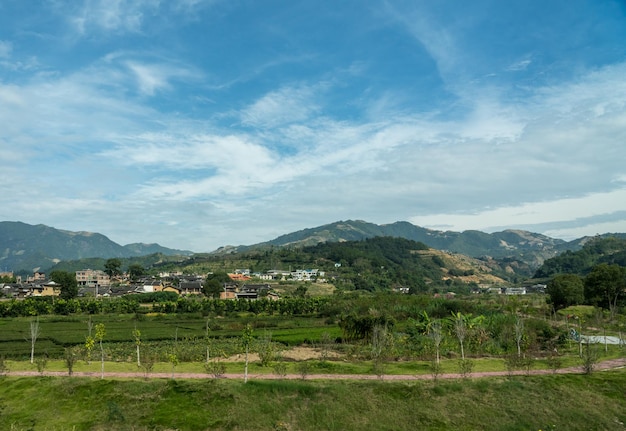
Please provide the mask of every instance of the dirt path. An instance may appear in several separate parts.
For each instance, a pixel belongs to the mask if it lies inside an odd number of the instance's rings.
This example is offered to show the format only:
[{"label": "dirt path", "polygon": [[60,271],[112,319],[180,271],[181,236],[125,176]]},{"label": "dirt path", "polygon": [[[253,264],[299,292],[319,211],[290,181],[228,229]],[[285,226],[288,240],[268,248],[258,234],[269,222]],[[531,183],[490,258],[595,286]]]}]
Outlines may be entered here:
[{"label": "dirt path", "polygon": [[[433,376],[429,374],[415,375],[386,375],[382,376],[367,374],[306,374],[305,380],[379,380],[396,381],[419,380],[432,380]],[[215,378],[211,375],[204,373],[151,373],[147,375],[140,372],[108,372],[104,371],[104,378],[157,378],[164,379],[168,378],[183,379],[208,379]],[[530,370],[530,372],[522,371],[515,371],[511,374],[507,371],[477,372],[473,373],[467,377],[474,378],[489,377],[493,376],[522,375],[528,374],[535,375],[552,374],[553,370]],[[303,379],[302,374],[289,374],[282,376],[271,374],[252,374],[248,375],[249,380],[269,380],[286,379],[290,380]],[[595,370],[600,371],[622,368],[626,367],[626,358],[621,358],[601,362],[596,365]],[[4,375],[15,376],[40,376],[38,371],[8,371]],[[557,370],[556,374],[582,374],[582,367],[570,367]],[[72,377],[80,377],[101,378],[101,372],[74,372]],[[227,373],[219,378],[244,380],[244,373]],[[438,378],[445,379],[451,379],[462,378],[460,374],[453,373],[439,375]],[[43,376],[68,376],[67,372],[44,372]]]}]

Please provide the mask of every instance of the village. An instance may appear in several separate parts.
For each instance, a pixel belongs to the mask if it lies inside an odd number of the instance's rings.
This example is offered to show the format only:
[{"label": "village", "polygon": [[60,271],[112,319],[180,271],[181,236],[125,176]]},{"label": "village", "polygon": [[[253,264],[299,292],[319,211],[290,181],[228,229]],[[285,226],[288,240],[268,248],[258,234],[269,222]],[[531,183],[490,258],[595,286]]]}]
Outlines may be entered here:
[{"label": "village", "polygon": [[[207,275],[162,272],[156,276],[142,277],[134,279],[127,273],[111,277],[102,270],[84,269],[75,272],[78,289],[78,297],[92,298],[105,297],[115,297],[160,292],[171,292],[181,296],[204,295],[204,285]],[[272,284],[280,281],[325,282],[325,272],[317,269],[298,269],[293,271],[271,270],[264,273],[253,273],[248,269],[236,269],[228,275],[230,282],[221,283],[223,288],[219,295],[219,299],[257,299],[261,297],[276,300],[281,297],[272,290]],[[14,277],[12,272],[0,273],[0,277],[16,279],[14,283],[0,283],[0,297],[20,299],[31,297],[59,296],[61,292],[58,284],[48,278],[46,273],[36,271],[24,280],[20,276]]]}]

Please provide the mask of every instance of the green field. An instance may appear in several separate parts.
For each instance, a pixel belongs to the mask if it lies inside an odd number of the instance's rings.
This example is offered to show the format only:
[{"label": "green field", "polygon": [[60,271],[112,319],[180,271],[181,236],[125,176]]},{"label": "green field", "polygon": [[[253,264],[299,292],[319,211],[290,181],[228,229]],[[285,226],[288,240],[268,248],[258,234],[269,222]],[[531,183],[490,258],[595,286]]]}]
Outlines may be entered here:
[{"label": "green field", "polygon": [[[93,326],[102,322],[106,329],[105,343],[113,354],[121,349],[132,353],[134,346],[132,331],[136,328],[140,330],[142,344],[145,348],[170,345],[175,343],[181,346],[194,346],[203,349],[206,331],[207,319],[197,314],[179,314],[139,315],[119,315],[104,314],[93,316],[86,315],[64,316],[39,316],[40,334],[36,343],[36,354],[46,353],[51,358],[62,357],[65,347],[83,345],[88,334],[88,323],[91,319]],[[311,317],[288,318],[281,316],[257,316],[243,313],[232,317],[216,317],[209,319],[210,336],[214,344],[230,353],[237,341],[244,326],[249,323],[254,327],[256,337],[261,337],[266,333],[272,333],[272,340],[286,347],[295,345],[316,343],[320,340],[323,333],[328,332],[333,338],[341,336],[341,332],[336,324],[326,324],[322,319]],[[31,318],[1,318],[0,323],[0,356],[10,359],[28,359],[30,354],[29,334]]]},{"label": "green field", "polygon": [[[624,346],[582,345],[571,338],[571,328],[586,334],[622,335],[622,321],[591,307],[563,309],[563,315],[550,313],[542,296],[522,298],[472,298],[444,300],[408,295],[340,295],[314,311],[292,313],[237,311],[204,313],[195,311],[158,313],[153,308],[130,314],[100,313],[0,318],[0,371],[34,373],[29,378],[11,373],[0,377],[0,430],[32,431],[98,430],[330,430],[626,430],[626,370],[598,371],[588,374],[560,374],[532,375],[530,371],[580,366],[585,360],[596,361],[624,357]],[[431,323],[441,323],[441,373],[460,373],[462,364],[471,364],[470,377],[482,371],[500,371],[503,376],[459,379],[420,380],[424,376],[432,379],[435,350]],[[246,384],[237,376],[216,380],[215,374],[241,374],[244,370],[242,332],[249,324],[253,331],[249,372],[274,379],[253,378]],[[103,352],[105,373],[139,373],[136,378],[68,376],[67,352],[74,354],[73,372],[100,374]],[[99,342],[90,353],[84,348],[90,325],[93,336],[97,323],[105,326],[101,352]],[[40,333],[35,344],[35,364],[30,364],[30,328],[37,321]],[[463,316],[464,352],[469,361],[462,361],[457,325]],[[362,379],[329,380],[311,375],[353,374]],[[144,368],[137,367],[135,329],[140,331],[139,348]],[[409,376],[407,381],[392,381],[391,375]],[[303,379],[276,379],[286,373]],[[185,373],[201,374],[204,378],[188,379]],[[263,363],[262,353],[272,352],[271,359]],[[575,324],[566,316],[581,314]],[[216,364],[225,367],[216,373],[210,368]],[[35,373],[41,371],[59,373],[54,376]],[[207,348],[212,360],[206,365]]]},{"label": "green field", "polygon": [[167,379],[107,380],[65,377],[0,377],[0,429],[20,431],[103,430],[209,430],[478,430],[623,430],[626,422],[626,371],[613,371],[584,375],[521,376],[512,378],[489,378],[473,380],[391,382],[387,381],[251,381],[246,384],[239,380],[177,380]]}]

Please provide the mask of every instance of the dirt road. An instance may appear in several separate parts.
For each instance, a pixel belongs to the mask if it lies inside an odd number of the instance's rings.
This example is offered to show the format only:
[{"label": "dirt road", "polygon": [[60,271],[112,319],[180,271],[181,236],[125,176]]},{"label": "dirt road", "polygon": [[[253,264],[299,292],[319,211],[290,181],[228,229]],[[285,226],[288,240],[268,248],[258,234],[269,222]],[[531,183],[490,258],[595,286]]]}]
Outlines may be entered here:
[{"label": "dirt road", "polygon": [[[370,374],[305,374],[304,379],[308,380],[375,380],[396,381],[419,380],[432,380],[433,376],[429,374],[415,375],[387,375],[381,376]],[[104,371],[104,378],[154,378],[167,379],[171,378],[180,379],[207,379],[216,378],[212,375],[204,373],[153,373],[147,374],[140,372],[131,372],[125,373]],[[511,374],[507,371],[479,372],[473,373],[467,377],[474,378],[514,375],[523,375],[528,374],[532,375],[551,374],[553,370],[530,370],[530,372],[522,371],[515,371]],[[251,374],[247,375],[249,380],[270,380],[285,379],[294,380],[303,378],[302,374],[289,374],[282,376],[274,374]],[[600,371],[622,368],[626,367],[626,357],[602,362],[596,365],[595,370]],[[45,372],[41,374],[36,371],[8,371],[4,375],[15,376],[68,376],[68,372]],[[583,372],[581,367],[570,367],[557,370],[556,374],[579,374]],[[101,378],[101,372],[74,372],[72,377],[78,377]],[[244,379],[243,373],[232,374],[228,373],[219,377],[226,379]],[[462,378],[460,374],[442,374],[436,377],[442,379],[451,379]]]}]

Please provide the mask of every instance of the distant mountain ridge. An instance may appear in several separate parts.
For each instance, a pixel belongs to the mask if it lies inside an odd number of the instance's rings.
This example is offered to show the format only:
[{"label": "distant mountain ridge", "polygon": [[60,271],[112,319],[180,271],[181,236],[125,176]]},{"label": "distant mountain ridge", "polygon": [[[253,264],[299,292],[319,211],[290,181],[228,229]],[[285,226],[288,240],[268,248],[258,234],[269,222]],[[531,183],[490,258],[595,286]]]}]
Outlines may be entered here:
[{"label": "distant mountain ridge", "polygon": [[[465,255],[474,258],[489,258],[498,260],[497,265],[507,270],[531,274],[547,260],[565,251],[576,251],[594,237],[583,237],[570,242],[522,230],[508,230],[492,233],[470,230],[462,232],[430,230],[404,221],[380,225],[360,220],[345,220],[282,235],[270,241],[252,245],[222,247],[210,254],[234,253],[273,247],[304,247],[326,242],[358,241],[379,236],[399,237],[423,243],[431,248]],[[155,244],[136,243],[121,246],[100,233],[66,231],[43,225],[30,225],[25,223],[4,221],[0,223],[0,271],[29,272],[51,268],[58,262],[88,258],[138,257],[158,253],[169,256],[189,256],[195,254],[189,251],[171,249]],[[599,237],[609,236],[626,237],[626,234],[604,234]]]},{"label": "distant mountain ridge", "polygon": [[500,232],[490,233],[473,230],[461,232],[433,230],[417,226],[405,221],[379,225],[359,220],[347,220],[332,223],[313,228],[309,228],[283,235],[269,241],[249,246],[225,247],[218,249],[216,253],[228,253],[268,247],[301,246],[309,246],[324,242],[347,241],[361,240],[378,236],[394,236],[421,242],[432,248],[466,255],[474,258],[487,257],[498,259],[512,258],[536,269],[546,260],[566,250],[579,250],[590,237],[584,237],[570,242],[522,230],[505,230]]},{"label": "distant mountain ridge", "polygon": [[118,244],[101,234],[89,232],[75,232],[57,229],[42,224],[36,225],[31,225],[21,222],[2,221],[0,225],[0,271],[12,271],[16,272],[25,271],[44,270],[53,266],[60,261],[94,257],[110,258],[117,257],[121,258],[141,256],[156,253],[161,253],[167,255],[190,255],[194,253],[188,251],[171,249],[155,244],[146,244],[136,243],[123,246]]}]

